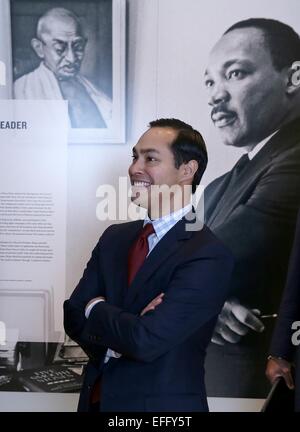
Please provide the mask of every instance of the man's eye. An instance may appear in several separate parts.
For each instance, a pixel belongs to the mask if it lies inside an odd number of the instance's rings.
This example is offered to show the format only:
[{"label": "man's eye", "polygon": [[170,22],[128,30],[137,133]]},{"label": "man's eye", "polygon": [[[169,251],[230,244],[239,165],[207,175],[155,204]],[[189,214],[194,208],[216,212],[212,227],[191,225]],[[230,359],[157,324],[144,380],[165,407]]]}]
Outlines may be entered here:
[{"label": "man's eye", "polygon": [[84,45],[82,43],[74,45],[74,51],[82,53],[84,50]]},{"label": "man's eye", "polygon": [[243,78],[246,74],[244,71],[240,70],[233,70],[228,73],[228,79],[239,79]]},{"label": "man's eye", "polygon": [[211,80],[206,80],[205,83],[204,82],[206,88],[208,88],[212,86],[213,85],[213,81]]},{"label": "man's eye", "polygon": [[149,157],[151,156],[147,157],[147,161],[149,162],[153,162],[157,161],[157,159],[153,157]]},{"label": "man's eye", "polygon": [[65,46],[58,44],[60,45],[56,45],[54,46],[55,50],[58,55],[62,55],[64,52],[66,48]]}]

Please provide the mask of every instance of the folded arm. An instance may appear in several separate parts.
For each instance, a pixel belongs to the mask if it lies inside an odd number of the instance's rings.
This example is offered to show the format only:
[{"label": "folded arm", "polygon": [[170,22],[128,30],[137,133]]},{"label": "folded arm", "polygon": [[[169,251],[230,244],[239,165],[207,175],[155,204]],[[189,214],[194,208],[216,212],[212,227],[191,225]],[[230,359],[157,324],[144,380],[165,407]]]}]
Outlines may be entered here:
[{"label": "folded arm", "polygon": [[91,257],[77,286],[68,300],[64,301],[64,328],[69,337],[79,344],[89,357],[93,360],[98,361],[100,356],[105,355],[105,349],[101,347],[96,347],[89,341],[83,341],[81,335],[86,323],[85,308],[90,301],[96,297],[101,296],[105,297],[106,293],[104,280],[103,279],[101,261],[101,250],[103,242],[105,238],[106,231],[102,236],[93,251]]},{"label": "folded arm", "polygon": [[135,315],[115,306],[102,302],[96,304],[92,310],[81,334],[81,339],[99,346],[108,347],[129,357],[142,361],[152,361],[182,342],[203,326],[216,317],[220,311],[227,293],[227,288],[233,265],[232,256],[221,255],[217,256],[209,255],[187,262],[177,269],[170,284],[167,288],[162,302],[158,307],[142,315]]}]

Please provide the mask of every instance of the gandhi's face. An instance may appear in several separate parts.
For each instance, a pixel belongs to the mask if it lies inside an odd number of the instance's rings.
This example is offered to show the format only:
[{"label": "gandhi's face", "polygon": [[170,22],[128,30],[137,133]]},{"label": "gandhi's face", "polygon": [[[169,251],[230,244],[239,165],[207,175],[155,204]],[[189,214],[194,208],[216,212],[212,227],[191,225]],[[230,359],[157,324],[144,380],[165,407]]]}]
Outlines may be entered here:
[{"label": "gandhi's face", "polygon": [[209,95],[209,104],[212,108],[211,117],[214,124],[220,131],[222,139],[225,144],[240,147],[255,145],[277,129],[288,111],[288,99],[285,90],[286,86],[284,72],[277,71],[274,67],[269,49],[266,44],[263,32],[257,28],[236,29],[223,36],[215,46],[210,55],[208,67],[205,74],[205,82]]},{"label": "gandhi's face", "polygon": [[66,79],[71,78],[79,72],[84,54],[86,40],[81,33],[78,25],[72,18],[56,20],[49,18],[48,22],[46,22],[44,30],[41,36],[41,40],[42,44],[41,49],[42,57],[45,64],[56,76],[59,79]]}]

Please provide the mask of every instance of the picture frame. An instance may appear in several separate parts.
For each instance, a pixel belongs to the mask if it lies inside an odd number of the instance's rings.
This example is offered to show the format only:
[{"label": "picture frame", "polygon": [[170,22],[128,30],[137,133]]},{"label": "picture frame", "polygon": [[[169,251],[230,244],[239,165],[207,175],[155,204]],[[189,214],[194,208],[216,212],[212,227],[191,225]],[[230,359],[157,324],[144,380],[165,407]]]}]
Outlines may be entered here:
[{"label": "picture frame", "polygon": [[[68,104],[70,124],[68,140],[69,144],[116,144],[125,143],[125,56],[126,34],[126,0],[30,0],[11,0],[10,6],[11,14],[11,32],[13,83],[12,97],[16,99],[55,99],[62,98],[68,100]],[[78,48],[75,43],[58,40],[55,32],[59,26],[60,16],[51,18],[51,29],[53,38],[49,40],[41,36],[43,24],[40,19],[48,11],[56,8],[63,8],[78,18],[80,29],[80,34],[86,43]],[[45,47],[61,57],[75,55],[74,66],[69,59],[69,66],[64,63],[61,68],[61,76],[57,66],[52,66],[50,57],[50,67],[46,63]],[[76,53],[74,49],[78,49],[81,60],[76,59]],[[43,73],[36,77],[39,68]],[[76,87],[72,86],[76,80]]]}]

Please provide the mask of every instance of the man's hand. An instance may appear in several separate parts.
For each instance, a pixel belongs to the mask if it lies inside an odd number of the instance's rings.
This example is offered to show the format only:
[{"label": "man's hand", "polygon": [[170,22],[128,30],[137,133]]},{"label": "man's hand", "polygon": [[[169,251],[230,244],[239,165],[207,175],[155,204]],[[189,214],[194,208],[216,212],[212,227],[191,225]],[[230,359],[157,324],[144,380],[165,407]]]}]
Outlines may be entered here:
[{"label": "man's hand", "polygon": [[142,316],[146,313],[151,310],[153,310],[162,302],[162,298],[164,295],[164,293],[161,293],[148,304],[142,311],[140,315]]},{"label": "man's hand", "polygon": [[283,359],[273,357],[273,358],[269,359],[267,365],[265,374],[272,385],[278,377],[283,377],[289,389],[293,389],[294,388],[294,384],[291,372],[291,363]]},{"label": "man's hand", "polygon": [[261,320],[258,317],[261,312],[255,309],[250,309],[240,304],[237,299],[232,298],[226,301],[220,314],[211,340],[214,344],[223,345],[227,343],[238,343],[242,337],[248,333],[251,330],[258,332],[264,331],[264,326]]}]

